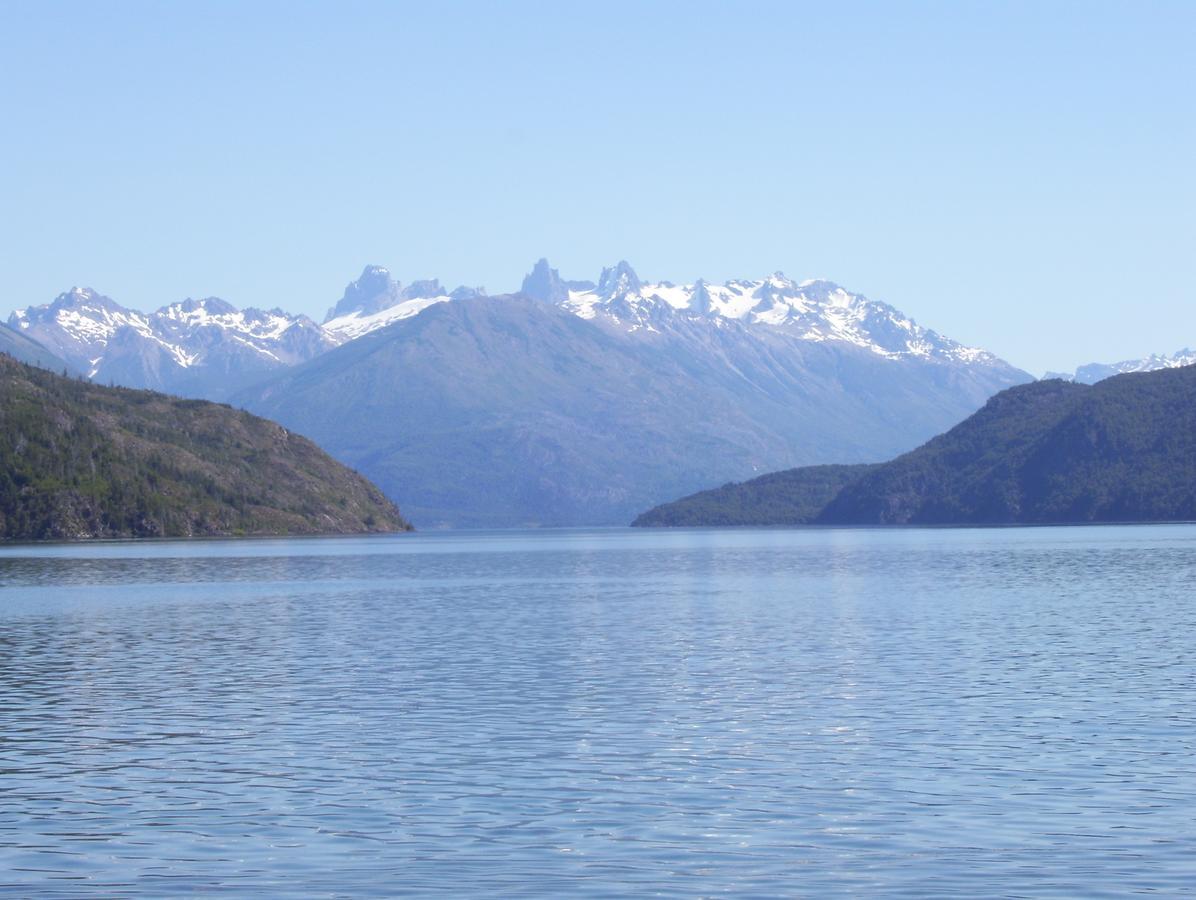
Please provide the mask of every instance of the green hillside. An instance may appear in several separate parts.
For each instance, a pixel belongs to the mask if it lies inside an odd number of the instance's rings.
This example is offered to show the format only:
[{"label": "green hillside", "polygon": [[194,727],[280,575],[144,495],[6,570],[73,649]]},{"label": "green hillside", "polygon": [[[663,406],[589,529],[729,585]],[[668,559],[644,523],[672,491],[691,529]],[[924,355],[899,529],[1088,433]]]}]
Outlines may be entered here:
[{"label": "green hillside", "polygon": [[654,508],[641,515],[632,523],[633,527],[724,526],[754,525],[761,526],[799,525],[811,523],[843,487],[874,469],[876,465],[859,464],[855,465],[824,465],[798,468],[772,473],[741,483],[730,483],[722,487],[700,492]]},{"label": "green hillside", "polygon": [[[948,432],[889,462],[871,467],[842,467],[843,482],[836,488],[817,467],[787,471],[685,498],[643,514],[635,525],[823,524],[834,525],[1075,523],[1196,520],[1196,366],[1117,376],[1090,386],[1051,379],[1011,388],[993,397],[982,409]],[[828,493],[820,510],[810,511],[822,488]]]},{"label": "green hillside", "polygon": [[1090,386],[1050,380],[1007,390],[993,398],[981,411],[947,433],[881,467],[845,488],[817,518],[826,524],[958,524],[1196,520],[1196,367],[1117,376]]},{"label": "green hillside", "polygon": [[159,536],[244,535],[383,532],[409,529],[396,507],[365,479],[330,458],[310,441],[264,419],[210,402],[182,400],[151,392],[98,386],[34,368],[0,353],[0,539],[23,540]]}]

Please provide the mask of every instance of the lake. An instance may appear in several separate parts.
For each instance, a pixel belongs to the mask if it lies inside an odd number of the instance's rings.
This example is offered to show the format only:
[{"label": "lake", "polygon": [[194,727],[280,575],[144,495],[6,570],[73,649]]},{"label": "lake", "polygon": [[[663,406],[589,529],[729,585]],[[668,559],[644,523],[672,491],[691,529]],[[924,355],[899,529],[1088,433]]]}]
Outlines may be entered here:
[{"label": "lake", "polygon": [[952,530],[587,530],[422,534],[395,537],[5,546],[0,560],[0,892],[30,896],[197,893],[365,896],[386,894],[939,895],[1094,896],[1196,890],[1196,525]]}]

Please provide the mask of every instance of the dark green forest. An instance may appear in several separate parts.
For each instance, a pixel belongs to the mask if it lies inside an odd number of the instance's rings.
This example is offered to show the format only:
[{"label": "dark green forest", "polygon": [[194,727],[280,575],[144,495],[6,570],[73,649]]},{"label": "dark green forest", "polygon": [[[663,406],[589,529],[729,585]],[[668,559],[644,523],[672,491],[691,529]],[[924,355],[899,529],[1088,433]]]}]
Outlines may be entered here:
[{"label": "dark green forest", "polygon": [[31,367],[0,353],[0,538],[7,540],[68,539],[98,537],[295,534],[394,531],[409,528],[396,507],[368,481],[330,458],[310,441],[264,419],[219,404],[174,398],[152,392],[100,386]]}]

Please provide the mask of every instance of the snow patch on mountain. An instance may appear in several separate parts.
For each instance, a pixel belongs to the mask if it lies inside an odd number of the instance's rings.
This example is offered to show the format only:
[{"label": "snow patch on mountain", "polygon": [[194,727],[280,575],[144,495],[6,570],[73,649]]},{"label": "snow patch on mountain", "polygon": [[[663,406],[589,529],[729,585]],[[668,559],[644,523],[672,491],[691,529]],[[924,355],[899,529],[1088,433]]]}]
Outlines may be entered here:
[{"label": "snow patch on mountain", "polygon": [[[127,308],[89,288],[73,288],[46,305],[16,310],[8,323],[90,375],[136,386],[199,391],[194,377],[179,380],[177,370],[205,370],[205,378],[235,379],[257,371],[304,362],[332,348],[417,315],[432,306],[485,295],[483,288],[459,287],[449,292],[436,278],[400,284],[384,266],[369,265],[346,288],[321,325],[306,316],[290,314],[280,309],[238,308],[219,298],[186,299],[146,314]],[[821,279],[794,280],[778,271],[764,278],[711,284],[701,279],[689,284],[642,280],[626,260],[603,269],[597,281],[566,280],[542,258],[523,281],[522,293],[609,328],[650,336],[693,327],[767,329],[804,341],[846,343],[887,359],[920,359],[982,365],[1000,362],[991,353],[962,345],[920,325],[896,309]]]},{"label": "snow patch on mountain", "polygon": [[485,295],[484,289],[460,287],[451,292],[445,290],[437,279],[419,280],[405,286],[393,279],[388,269],[372,265],[366,266],[359,278],[348,285],[341,300],[329,312],[322,327],[338,343],[351,340],[415,315],[434,304],[467,297]]},{"label": "snow patch on mountain", "polygon": [[452,298],[445,293],[429,298],[417,298],[399,301],[395,305],[368,315],[359,309],[323,322],[323,329],[343,341],[351,340],[417,314],[435,303],[447,302]]},{"label": "snow patch on mountain", "polygon": [[[92,377],[105,375],[105,364],[113,361],[114,353],[122,359],[122,380],[139,382],[136,386],[169,387],[169,380],[162,382],[161,359],[183,371],[210,363],[225,369],[248,370],[295,364],[331,348],[337,342],[308,317],[288,314],[279,309],[238,308],[218,298],[190,299],[165,306],[150,314],[131,310],[89,288],[74,287],[49,304],[16,310],[8,324],[30,335]],[[127,375],[130,353],[142,356],[143,379]]]},{"label": "snow patch on mountain", "polygon": [[585,319],[602,318],[627,330],[659,330],[663,314],[678,313],[709,320],[734,320],[745,325],[778,329],[812,342],[835,341],[848,343],[888,358],[916,357],[950,359],[968,364],[996,360],[982,349],[964,346],[920,325],[891,306],[851,292],[827,280],[794,281],[780,272],[759,280],[732,280],[718,286],[700,281],[682,286],[667,282],[642,282],[625,261],[603,271],[598,284],[594,288],[569,290],[559,304]]},{"label": "snow patch on mountain", "polygon": [[1145,358],[1121,361],[1113,363],[1092,363],[1078,367],[1074,373],[1046,373],[1043,378],[1060,378],[1086,384],[1092,384],[1118,374],[1148,372],[1191,365],[1196,365],[1196,350],[1184,348],[1170,355],[1164,354],[1153,354]]}]

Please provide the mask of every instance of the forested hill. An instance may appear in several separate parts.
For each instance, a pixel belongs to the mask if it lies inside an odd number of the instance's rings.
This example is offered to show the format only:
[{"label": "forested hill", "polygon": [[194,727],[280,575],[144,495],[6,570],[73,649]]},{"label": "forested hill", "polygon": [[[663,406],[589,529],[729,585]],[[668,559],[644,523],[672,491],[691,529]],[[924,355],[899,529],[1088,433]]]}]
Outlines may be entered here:
[{"label": "forested hill", "polygon": [[66,539],[100,537],[297,534],[383,532],[409,529],[396,507],[376,487],[320,450],[316,445],[270,421],[214,403],[178,399],[147,391],[102,387],[35,368],[0,353],[0,538],[8,540]]},{"label": "forested hill", "polygon": [[996,395],[981,411],[945,434],[877,469],[842,490],[817,519],[827,524],[945,524],[1170,521],[1196,519],[1196,366],[1117,376],[1090,386],[1048,380],[1011,389]]},{"label": "forested hill", "polygon": [[642,514],[632,523],[633,527],[734,526],[744,525],[767,526],[810,524],[843,487],[875,469],[876,465],[858,464],[854,465],[827,465],[803,467],[771,473],[740,483],[731,483],[658,506]]},{"label": "forested hill", "polygon": [[[802,521],[837,525],[1074,523],[1196,520],[1196,366],[1117,376],[1091,386],[1051,380],[1011,388],[993,397],[981,410],[951,430],[891,462],[865,469],[842,486],[821,510]],[[773,511],[792,484],[809,482],[813,468],[776,474],[776,490],[760,492],[758,480],[726,488],[719,504],[685,521],[653,522],[647,513],[637,524],[725,524],[729,508],[739,524],[774,524]],[[691,510],[702,495],[687,499]]]}]

